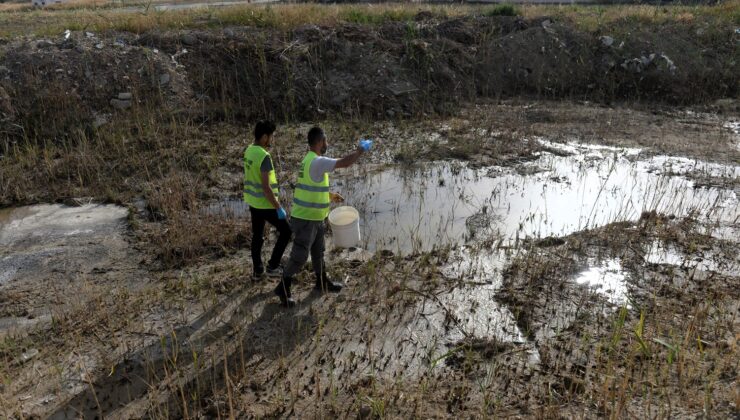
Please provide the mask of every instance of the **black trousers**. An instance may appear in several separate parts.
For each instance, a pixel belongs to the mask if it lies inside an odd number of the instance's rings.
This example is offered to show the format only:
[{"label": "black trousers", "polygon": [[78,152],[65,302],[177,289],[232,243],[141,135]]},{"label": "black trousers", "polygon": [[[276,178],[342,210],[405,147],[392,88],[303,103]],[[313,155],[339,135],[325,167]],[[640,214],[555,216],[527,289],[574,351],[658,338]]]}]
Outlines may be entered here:
[{"label": "black trousers", "polygon": [[266,222],[274,226],[278,232],[278,238],[268,262],[268,267],[272,269],[277,268],[280,264],[284,252],[291,238],[292,232],[290,226],[287,221],[278,219],[276,209],[257,209],[250,206],[250,210],[252,225],[252,230],[251,253],[253,264],[253,269],[255,274],[260,274],[264,272],[261,254],[264,241],[264,230]]}]

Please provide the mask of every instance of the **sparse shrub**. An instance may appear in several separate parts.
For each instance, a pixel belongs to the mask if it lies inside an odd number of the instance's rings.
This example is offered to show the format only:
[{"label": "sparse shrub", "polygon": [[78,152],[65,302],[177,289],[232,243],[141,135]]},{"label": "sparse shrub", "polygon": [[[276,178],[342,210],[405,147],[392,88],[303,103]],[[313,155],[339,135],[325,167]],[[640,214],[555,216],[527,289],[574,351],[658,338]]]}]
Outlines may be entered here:
[{"label": "sparse shrub", "polygon": [[520,14],[519,10],[515,6],[511,4],[501,4],[492,7],[484,11],[484,15],[489,17],[496,16],[516,16]]}]

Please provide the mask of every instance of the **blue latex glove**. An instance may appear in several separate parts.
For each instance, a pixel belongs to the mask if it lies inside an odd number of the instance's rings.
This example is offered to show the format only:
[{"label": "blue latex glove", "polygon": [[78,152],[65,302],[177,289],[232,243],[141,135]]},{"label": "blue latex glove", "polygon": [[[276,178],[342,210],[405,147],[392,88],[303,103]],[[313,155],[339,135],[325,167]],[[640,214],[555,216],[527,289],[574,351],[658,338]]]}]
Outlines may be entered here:
[{"label": "blue latex glove", "polygon": [[281,207],[278,209],[277,210],[277,215],[279,220],[284,220],[287,218],[287,214],[285,210]]},{"label": "blue latex glove", "polygon": [[373,141],[374,140],[368,139],[361,139],[359,145],[360,148],[364,151],[368,151],[372,147]]}]

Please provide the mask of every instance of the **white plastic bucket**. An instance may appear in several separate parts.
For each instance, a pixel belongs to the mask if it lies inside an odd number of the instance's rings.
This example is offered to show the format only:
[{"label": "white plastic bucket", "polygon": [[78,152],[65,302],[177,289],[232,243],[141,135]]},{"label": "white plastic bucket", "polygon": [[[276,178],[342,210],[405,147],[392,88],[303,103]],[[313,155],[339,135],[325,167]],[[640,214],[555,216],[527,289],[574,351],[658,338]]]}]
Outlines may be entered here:
[{"label": "white plastic bucket", "polygon": [[330,212],[328,218],[332,231],[334,246],[341,248],[348,248],[357,246],[361,240],[359,224],[359,213],[355,208],[348,206],[342,206],[336,208]]}]

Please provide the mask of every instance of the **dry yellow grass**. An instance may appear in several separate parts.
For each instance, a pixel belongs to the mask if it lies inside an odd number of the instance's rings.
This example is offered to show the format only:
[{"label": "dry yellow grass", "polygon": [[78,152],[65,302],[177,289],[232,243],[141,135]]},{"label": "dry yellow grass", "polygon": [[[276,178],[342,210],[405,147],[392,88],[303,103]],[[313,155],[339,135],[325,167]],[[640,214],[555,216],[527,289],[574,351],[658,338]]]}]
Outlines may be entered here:
[{"label": "dry yellow grass", "polygon": [[[328,26],[347,22],[367,24],[410,20],[421,11],[428,11],[440,17],[451,17],[484,12],[495,6],[458,5],[378,4],[322,5],[312,4],[238,5],[227,7],[169,11],[158,11],[154,10],[125,12],[111,9],[122,3],[113,3],[100,0],[77,0],[67,4],[41,10],[24,5],[5,5],[0,7],[0,36],[10,37],[21,35],[50,35],[60,33],[66,29],[79,30],[83,29],[96,31],[115,30],[139,33],[155,29],[211,28],[229,25],[245,25],[286,29],[309,23]],[[660,6],[638,5],[600,6],[573,5],[569,6],[547,5],[516,6],[517,13],[527,18],[547,16],[572,22],[582,29],[592,31],[616,21],[625,20],[649,23],[661,23],[673,21],[688,22],[702,16],[714,19],[719,23],[740,24],[740,0],[731,0],[716,6]]]},{"label": "dry yellow grass", "polygon": [[[137,4],[141,4],[141,2],[137,1],[93,0],[69,0],[64,3],[56,4],[47,6],[44,10],[47,11],[51,11],[77,9],[86,9],[105,8],[127,6]],[[0,13],[5,12],[16,12],[31,11],[35,9],[30,0],[19,3],[4,3],[0,4]]]}]

